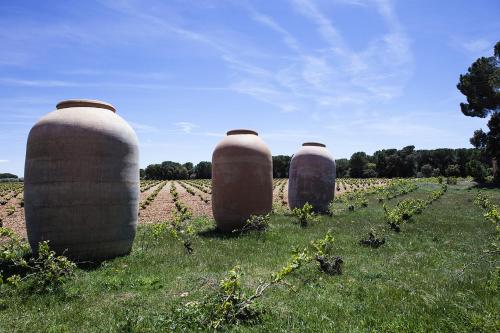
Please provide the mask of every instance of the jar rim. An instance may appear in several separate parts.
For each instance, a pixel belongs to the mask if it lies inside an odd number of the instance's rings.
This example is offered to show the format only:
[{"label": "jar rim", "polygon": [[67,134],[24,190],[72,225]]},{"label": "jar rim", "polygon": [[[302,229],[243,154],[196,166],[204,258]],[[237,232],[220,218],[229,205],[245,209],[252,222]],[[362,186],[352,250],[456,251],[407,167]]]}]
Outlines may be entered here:
[{"label": "jar rim", "polygon": [[303,146],[313,146],[322,147],[326,147],[326,145],[322,143],[316,142],[306,142],[301,145]]},{"label": "jar rim", "polygon": [[89,107],[106,109],[116,113],[116,110],[113,105],[110,104],[99,100],[79,99],[72,99],[68,100],[64,100],[60,102],[56,105],[56,109],[60,110],[61,109],[76,107]]},{"label": "jar rim", "polygon": [[247,129],[233,129],[235,130],[231,130],[226,133],[228,137],[229,136],[232,135],[245,134],[254,135],[258,136],[258,133],[255,131]]}]

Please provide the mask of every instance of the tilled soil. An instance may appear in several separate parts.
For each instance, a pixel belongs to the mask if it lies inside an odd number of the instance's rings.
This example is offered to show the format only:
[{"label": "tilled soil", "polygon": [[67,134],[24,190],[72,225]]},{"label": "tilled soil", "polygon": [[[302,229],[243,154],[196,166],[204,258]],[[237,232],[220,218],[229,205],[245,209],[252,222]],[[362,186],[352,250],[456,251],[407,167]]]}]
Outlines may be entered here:
[{"label": "tilled soil", "polygon": [[206,193],[187,183],[183,183],[189,188],[193,190],[194,190],[196,196],[202,201],[204,200],[200,199],[200,194],[203,199],[208,200],[208,205],[211,205],[211,194]]},{"label": "tilled soil", "polygon": [[[153,201],[144,209],[139,209],[139,223],[157,223],[162,222],[170,218],[175,207],[172,197],[170,193],[170,186],[171,182],[167,182],[161,190]],[[158,187],[153,187],[151,193]],[[145,199],[149,194],[147,194],[141,201]],[[143,194],[148,192],[149,190],[142,193]]]},{"label": "tilled soil", "polygon": [[[170,191],[171,180],[169,181],[158,194],[151,204],[144,209],[139,209],[139,223],[144,224],[162,222],[171,218],[172,212],[176,209]],[[212,217],[211,195],[204,192],[188,184],[186,185],[194,190],[195,196],[188,193],[178,182],[174,182],[176,189],[179,194],[179,200],[187,206],[192,212],[194,217],[203,216]],[[10,228],[17,234],[26,238],[26,228],[24,218],[24,208],[19,205],[22,200],[23,194],[21,193],[16,198],[12,198],[4,205],[0,205],[0,216],[3,220],[3,226]],[[140,193],[140,202],[142,202],[161,185],[160,183],[144,192]],[[335,197],[354,190],[354,186],[347,186],[347,191],[341,186],[339,191],[335,190]],[[273,191],[273,198],[274,202],[279,202],[279,190],[282,185],[278,185]],[[288,180],[283,189],[283,198],[286,203],[288,200]],[[15,207],[14,214],[8,215],[8,207]],[[197,195],[199,194],[205,199],[209,199],[207,204]],[[382,186],[385,182],[380,182],[377,186]]]},{"label": "tilled soil", "polygon": [[[4,205],[0,205],[0,217],[2,220],[3,226],[11,229],[18,235],[24,238],[27,237],[26,233],[26,229],[24,219],[24,208],[20,204],[23,197],[23,193],[20,193],[16,198],[12,198]],[[9,208],[14,206],[15,210],[13,214],[8,215]]]},{"label": "tilled soil", "polygon": [[139,202],[141,203],[142,202],[152,193],[161,185],[161,182],[156,185],[145,191],[140,193],[140,198]]},{"label": "tilled soil", "polygon": [[[200,216],[205,216],[212,217],[212,210],[211,201],[206,203],[199,197],[195,194],[195,196],[187,192],[181,185],[176,182],[176,189],[179,195],[179,200],[187,206],[191,211],[195,217]],[[202,193],[204,193],[200,191],[196,192],[197,191],[194,187],[195,193]]]}]

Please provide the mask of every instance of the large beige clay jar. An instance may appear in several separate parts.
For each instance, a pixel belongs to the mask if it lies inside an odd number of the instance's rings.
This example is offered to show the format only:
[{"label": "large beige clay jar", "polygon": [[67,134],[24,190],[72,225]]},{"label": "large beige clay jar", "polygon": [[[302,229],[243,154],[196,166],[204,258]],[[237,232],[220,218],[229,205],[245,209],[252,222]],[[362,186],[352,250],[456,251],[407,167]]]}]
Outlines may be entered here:
[{"label": "large beige clay jar", "polygon": [[329,203],[333,201],[336,175],[336,169],[335,162],[331,154],[327,150],[325,144],[310,142],[304,143],[297,153],[293,157],[290,165],[289,176],[288,199],[290,208],[303,207],[306,202],[313,206],[314,211],[319,212],[327,212]]},{"label": "large beige clay jar", "polygon": [[228,132],[226,137],[216,146],[212,156],[212,205],[213,213],[218,229],[224,232],[229,232],[243,227],[247,219],[252,215],[261,215],[269,213],[272,209],[272,159],[270,150],[256,132],[249,130],[233,130]]},{"label": "large beige clay jar", "polygon": [[136,229],[138,214],[139,183],[138,142],[135,132],[121,117],[116,114],[113,106],[104,102],[88,100],[68,100],[58,104],[55,110],[39,120],[31,130],[28,137],[24,179],[25,216],[29,243],[35,254],[39,242],[48,240],[51,248],[60,254],[64,253],[75,261],[97,261],[127,254],[131,251]]}]

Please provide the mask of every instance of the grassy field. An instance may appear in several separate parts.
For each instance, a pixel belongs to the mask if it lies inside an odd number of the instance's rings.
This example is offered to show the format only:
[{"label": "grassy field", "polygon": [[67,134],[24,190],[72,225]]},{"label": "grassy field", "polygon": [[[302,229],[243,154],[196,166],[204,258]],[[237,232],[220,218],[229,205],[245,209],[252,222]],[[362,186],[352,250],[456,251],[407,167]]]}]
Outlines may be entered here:
[{"label": "grassy field", "polygon": [[[370,199],[368,207],[330,217],[326,216],[305,228],[299,226],[290,215],[272,215],[270,230],[262,234],[252,233],[225,237],[212,231],[210,222],[193,242],[194,253],[185,254],[182,244],[167,234],[155,242],[151,240],[152,226],[141,226],[131,255],[104,263],[97,268],[77,271],[76,275],[57,293],[41,295],[6,295],[0,305],[0,332],[146,332],[184,330],[177,321],[183,321],[171,311],[184,303],[200,299],[214,290],[227,271],[239,264],[243,273],[242,282],[244,289],[251,292],[257,285],[286,264],[293,248],[306,248],[311,241],[323,237],[330,228],[335,238],[336,254],[341,255],[344,262],[342,275],[330,276],[320,272],[314,264],[308,265],[293,273],[287,280],[294,288],[279,285],[269,290],[257,303],[262,313],[257,322],[228,327],[228,331],[249,332],[494,332],[500,329],[500,299],[498,289],[498,256],[483,254],[495,238],[495,227],[483,218],[481,209],[472,203],[477,189],[467,190],[469,184],[450,186],[446,194],[402,227],[400,234],[387,229],[382,207],[374,197]],[[386,243],[377,249],[361,246],[358,241],[367,234],[373,227],[385,235]],[[391,207],[403,198],[425,198],[438,184],[419,184],[419,190],[387,202]],[[496,203],[500,203],[500,190],[486,190]],[[198,219],[200,226],[208,222]]]}]

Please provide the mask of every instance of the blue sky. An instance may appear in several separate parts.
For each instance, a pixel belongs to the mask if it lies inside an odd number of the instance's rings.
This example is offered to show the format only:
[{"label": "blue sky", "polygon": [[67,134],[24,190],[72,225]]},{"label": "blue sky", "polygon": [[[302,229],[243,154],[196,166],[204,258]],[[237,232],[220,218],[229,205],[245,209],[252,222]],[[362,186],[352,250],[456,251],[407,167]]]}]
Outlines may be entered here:
[{"label": "blue sky", "polygon": [[494,43],[500,38],[500,1],[348,0],[278,0],[274,1],[212,0],[144,1],[140,0],[78,1],[5,1],[0,2],[0,171],[22,175],[27,134],[38,118],[53,110],[58,101],[74,98],[100,99],[112,103],[120,114],[134,127],[140,140],[141,166],[165,160],[190,161],[210,160],[214,146],[229,129],[248,128],[257,130],[269,146],[273,154],[293,154],[304,140],[324,142],[336,158],[348,157],[357,150],[372,153],[378,149],[414,145],[419,149],[446,147],[470,147],[468,139],[476,128],[485,127],[486,120],[464,117],[458,107],[463,98],[456,88],[458,77],[479,55],[491,56]]}]

